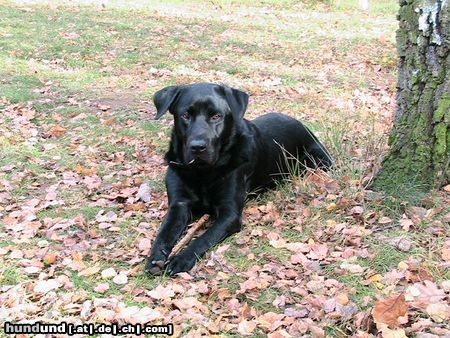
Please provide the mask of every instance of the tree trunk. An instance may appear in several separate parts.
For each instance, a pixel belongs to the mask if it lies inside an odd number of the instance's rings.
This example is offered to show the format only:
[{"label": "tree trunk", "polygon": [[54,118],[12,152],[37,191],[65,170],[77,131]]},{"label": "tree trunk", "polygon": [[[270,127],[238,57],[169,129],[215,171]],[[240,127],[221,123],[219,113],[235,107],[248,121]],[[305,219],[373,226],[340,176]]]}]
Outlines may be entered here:
[{"label": "tree trunk", "polygon": [[441,186],[449,182],[450,138],[450,58],[449,50],[450,40],[450,19],[449,0],[400,0],[399,21],[399,29],[397,33],[397,41],[399,56],[399,68],[397,101],[398,105],[394,120],[394,126],[389,139],[390,150],[375,181],[375,187],[390,191],[403,187],[414,188],[427,191],[431,188]]}]

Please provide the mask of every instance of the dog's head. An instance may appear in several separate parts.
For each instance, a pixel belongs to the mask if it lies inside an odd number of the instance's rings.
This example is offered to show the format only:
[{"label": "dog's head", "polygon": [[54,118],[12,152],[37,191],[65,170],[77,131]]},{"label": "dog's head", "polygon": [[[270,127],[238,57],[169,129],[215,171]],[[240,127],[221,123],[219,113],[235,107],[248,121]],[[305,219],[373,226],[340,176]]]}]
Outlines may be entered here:
[{"label": "dog's head", "polygon": [[174,116],[174,133],[172,139],[172,146],[177,154],[177,161],[182,161],[182,165],[197,166],[210,166],[216,163],[223,148],[229,146],[230,141],[240,129],[248,102],[248,96],[245,92],[222,85],[206,83],[193,84],[167,87],[155,93],[153,98],[157,111],[156,120],[168,111]]}]

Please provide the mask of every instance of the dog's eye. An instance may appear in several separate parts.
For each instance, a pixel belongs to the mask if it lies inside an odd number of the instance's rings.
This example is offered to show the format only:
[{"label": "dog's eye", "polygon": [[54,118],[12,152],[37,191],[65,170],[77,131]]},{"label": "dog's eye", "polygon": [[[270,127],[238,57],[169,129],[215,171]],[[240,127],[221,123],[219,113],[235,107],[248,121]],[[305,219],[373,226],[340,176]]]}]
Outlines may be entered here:
[{"label": "dog's eye", "polygon": [[190,115],[188,112],[186,112],[181,115],[182,119],[187,120],[189,120],[191,116]]},{"label": "dog's eye", "polygon": [[215,114],[211,116],[210,119],[212,121],[218,121],[220,120],[222,116],[219,114]]}]

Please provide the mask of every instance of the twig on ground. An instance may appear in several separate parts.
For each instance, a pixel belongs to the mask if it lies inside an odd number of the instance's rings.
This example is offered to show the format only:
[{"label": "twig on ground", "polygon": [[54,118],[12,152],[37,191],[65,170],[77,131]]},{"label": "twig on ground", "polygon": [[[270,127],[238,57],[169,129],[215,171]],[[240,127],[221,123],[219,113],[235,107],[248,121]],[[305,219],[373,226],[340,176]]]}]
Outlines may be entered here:
[{"label": "twig on ground", "polygon": [[209,215],[205,214],[196,222],[192,224],[192,225],[189,229],[184,237],[176,244],[171,253],[169,256],[169,258],[174,256],[180,252],[183,248],[183,247],[189,243],[194,236],[197,231],[209,220]]}]

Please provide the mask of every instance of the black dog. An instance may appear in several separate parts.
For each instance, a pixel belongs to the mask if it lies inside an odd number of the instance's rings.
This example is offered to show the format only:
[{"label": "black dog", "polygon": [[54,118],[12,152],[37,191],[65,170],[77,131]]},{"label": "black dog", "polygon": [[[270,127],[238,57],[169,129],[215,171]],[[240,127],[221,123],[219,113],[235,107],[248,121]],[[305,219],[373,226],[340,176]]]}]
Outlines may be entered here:
[{"label": "black dog", "polygon": [[[242,91],[218,84],[202,83],[167,87],[154,94],[154,103],[157,109],[156,119],[160,118],[167,110],[174,116],[174,123],[169,150],[165,156],[169,166],[166,178],[166,184],[169,202],[169,209],[153,245],[146,266],[146,271],[152,274],[160,274],[165,268],[170,275],[185,271],[189,271],[200,257],[210,248],[241,229],[241,218],[247,194],[256,189],[274,186],[276,180],[288,173],[293,161],[305,167],[313,168],[330,166],[332,161],[327,151],[314,135],[300,122],[288,116],[277,113],[266,114],[250,122],[242,118],[248,103],[248,95]],[[202,235],[189,244],[182,252],[167,261],[168,256],[192,219],[206,213],[216,218],[214,224]]]}]

